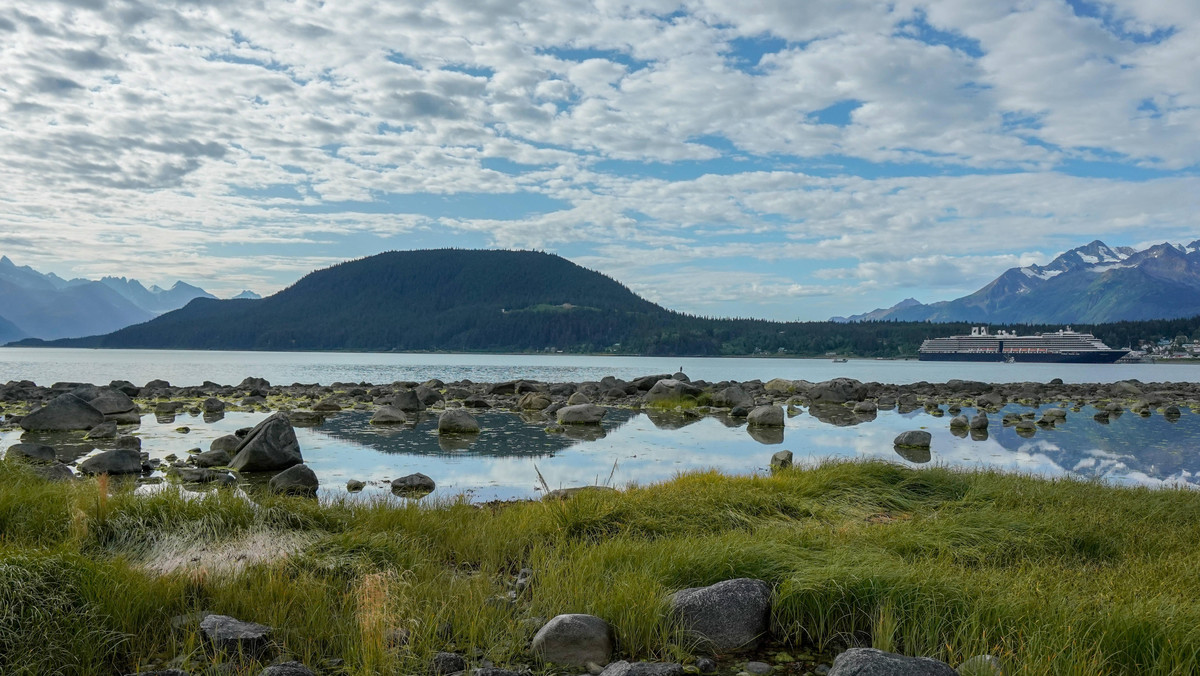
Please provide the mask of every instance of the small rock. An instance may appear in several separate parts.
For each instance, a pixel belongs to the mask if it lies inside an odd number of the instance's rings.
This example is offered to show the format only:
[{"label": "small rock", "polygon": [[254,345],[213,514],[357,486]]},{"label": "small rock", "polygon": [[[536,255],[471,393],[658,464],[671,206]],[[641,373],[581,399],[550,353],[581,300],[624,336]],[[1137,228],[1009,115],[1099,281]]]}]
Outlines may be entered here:
[{"label": "small rock", "polygon": [[557,414],[557,420],[559,424],[589,424],[598,425],[604,417],[607,412],[606,408],[592,404],[579,404],[581,405],[568,406],[558,409]]},{"label": "small rock", "polygon": [[208,468],[222,466],[228,466],[231,460],[229,454],[223,450],[213,450],[206,452],[193,454],[190,458],[191,463],[197,467],[204,468]]},{"label": "small rock", "polygon": [[314,495],[319,487],[319,481],[314,471],[305,464],[295,465],[272,477],[269,482],[269,486],[273,492],[296,495]]},{"label": "small rock", "polygon": [[920,430],[912,430],[901,433],[894,440],[894,446],[905,448],[929,448],[931,443],[932,436],[928,431]]},{"label": "small rock", "polygon": [[785,416],[782,407],[775,405],[768,405],[764,406],[759,406],[750,411],[747,420],[747,425],[755,427],[784,427]]},{"label": "small rock", "polygon": [[764,662],[752,661],[746,664],[745,671],[758,676],[762,676],[773,671],[773,666]]},{"label": "small rock", "polygon": [[613,645],[612,630],[606,621],[596,616],[584,614],[563,614],[553,618],[536,633],[531,644],[532,652],[546,662],[567,666],[586,667],[590,662],[605,666],[611,659]]},{"label": "small rock", "polygon": [[229,616],[212,614],[205,617],[200,624],[201,633],[207,644],[214,650],[233,656],[239,655],[262,656],[269,648],[272,631],[270,627],[252,622],[243,622]]},{"label": "small rock", "polygon": [[136,474],[142,472],[143,465],[141,455],[137,450],[120,449],[102,452],[80,463],[78,467],[81,472],[89,474]]},{"label": "small rock", "polygon": [[601,676],[681,676],[685,673],[681,664],[673,663],[633,662],[619,661],[610,664],[601,672]]},{"label": "small rock", "polygon": [[429,477],[421,473],[416,473],[395,479],[391,483],[391,488],[392,492],[401,495],[422,494],[432,492],[436,487],[435,482]]},{"label": "small rock", "polygon": [[908,657],[869,648],[852,648],[837,656],[829,672],[829,676],[958,676],[958,672],[945,663],[933,659],[921,657]]},{"label": "small rock", "polygon": [[315,672],[300,662],[296,661],[289,661],[283,663],[269,666],[263,669],[258,676],[316,676]]},{"label": "small rock", "polygon": [[462,656],[455,653],[447,652],[437,652],[431,660],[429,670],[430,674],[434,676],[446,676],[466,670],[466,661]]},{"label": "small rock", "polygon": [[729,652],[752,645],[768,631],[772,594],[770,586],[764,581],[746,578],[740,578],[717,583],[708,587],[681,590],[672,595],[670,602],[672,611],[680,620],[685,630],[700,641],[706,649],[721,653]]},{"label": "small rock", "polygon": [[5,454],[5,458],[11,460],[15,459],[43,463],[55,463],[57,460],[55,449],[51,446],[33,443],[18,443],[9,447]]},{"label": "small rock", "polygon": [[116,441],[115,446],[118,449],[127,449],[140,451],[142,445],[140,437],[129,435],[119,437]]},{"label": "small rock", "polygon": [[115,438],[119,435],[116,422],[108,421],[94,427],[84,437],[89,440],[100,439],[106,439]]},{"label": "small rock", "polygon": [[707,657],[701,657],[696,660],[696,666],[702,674],[711,674],[717,672],[717,665],[715,661]]},{"label": "small rock", "polygon": [[396,407],[388,405],[380,408],[374,413],[369,424],[381,425],[402,424],[408,422],[407,414],[402,410]]},{"label": "small rock", "polygon": [[793,465],[793,453],[789,450],[783,450],[777,452],[771,457],[770,466],[772,470],[779,470],[791,468]]},{"label": "small rock", "polygon": [[444,412],[438,418],[438,434],[479,434],[480,426],[476,419],[464,409],[451,409]]},{"label": "small rock", "polygon": [[354,493],[361,492],[365,487],[365,483],[359,480],[352,479],[347,482],[346,487],[347,492]]}]

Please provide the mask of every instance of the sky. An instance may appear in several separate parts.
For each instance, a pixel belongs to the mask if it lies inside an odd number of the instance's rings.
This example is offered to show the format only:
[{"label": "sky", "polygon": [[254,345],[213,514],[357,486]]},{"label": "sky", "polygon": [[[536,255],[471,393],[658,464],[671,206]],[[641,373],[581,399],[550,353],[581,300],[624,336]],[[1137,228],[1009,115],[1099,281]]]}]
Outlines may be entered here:
[{"label": "sky", "polygon": [[621,2],[556,0],[292,0],[8,0],[0,5],[0,255],[64,277],[130,276],[166,287],[178,278],[221,295],[275,292],[316,268],[389,250],[448,247],[542,249],[608,275],[665,307],[702,315],[817,320],[889,306],[909,296],[928,303],[968,294],[1010,267],[1041,262],[1097,238],[1114,247],[1200,239],[1200,3],[1180,0],[1001,0],[893,1],[711,0]]}]

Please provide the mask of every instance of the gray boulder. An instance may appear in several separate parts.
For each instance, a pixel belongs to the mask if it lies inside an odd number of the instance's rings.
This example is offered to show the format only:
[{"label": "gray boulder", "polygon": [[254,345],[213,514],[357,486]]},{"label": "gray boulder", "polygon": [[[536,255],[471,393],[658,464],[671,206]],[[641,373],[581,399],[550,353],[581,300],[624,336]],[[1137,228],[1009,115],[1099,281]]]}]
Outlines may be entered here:
[{"label": "gray boulder", "polygon": [[226,407],[225,402],[219,399],[210,397],[204,400],[201,405],[202,410],[207,413],[216,413],[225,411]]},{"label": "gray boulder", "polygon": [[588,424],[599,425],[608,410],[604,407],[592,404],[579,404],[581,405],[568,406],[558,409],[557,414],[557,421],[561,424]]},{"label": "gray boulder", "polygon": [[142,461],[140,452],[133,449],[117,449],[100,453],[81,462],[78,467],[81,472],[94,475],[105,474],[113,475],[122,474],[137,474],[142,472]]},{"label": "gray boulder", "polygon": [[96,388],[87,395],[80,397],[106,416],[110,416],[138,410],[135,402],[125,393],[117,389],[109,387]]},{"label": "gray boulder", "polygon": [[633,662],[620,661],[610,664],[601,672],[600,676],[682,676],[685,672],[682,665],[675,663]]},{"label": "gray boulder", "polygon": [[644,396],[644,402],[651,403],[698,396],[703,392],[700,388],[678,379],[670,378],[657,381]]},{"label": "gray boulder", "polygon": [[437,652],[430,661],[429,673],[435,676],[446,676],[465,671],[466,667],[466,661],[462,656],[455,653],[447,652]]},{"label": "gray boulder", "polygon": [[57,462],[56,450],[51,446],[33,443],[17,443],[8,448],[5,455],[6,459],[11,460],[15,459],[43,463],[53,463]]},{"label": "gray boulder", "polygon": [[33,472],[48,481],[67,481],[76,478],[70,467],[60,462],[57,462],[52,464],[35,466]]},{"label": "gray boulder", "polygon": [[370,424],[382,425],[401,424],[406,423],[408,419],[406,413],[402,410],[394,406],[388,405],[377,409],[370,420]]},{"label": "gray boulder", "polygon": [[118,435],[117,423],[111,421],[106,421],[90,430],[84,437],[89,440],[102,439],[115,439]]},{"label": "gray boulder", "polygon": [[966,415],[961,415],[961,414],[952,418],[949,424],[952,429],[966,429],[970,427],[970,422]]},{"label": "gray boulder", "polygon": [[270,627],[252,622],[242,622],[230,616],[211,614],[204,617],[200,624],[201,634],[206,644],[215,651],[232,656],[244,655],[257,657],[265,654],[270,646],[272,631]]},{"label": "gray boulder", "polygon": [[433,479],[421,473],[416,473],[395,479],[391,483],[391,492],[401,495],[421,494],[432,492],[437,487]]},{"label": "gray boulder", "polygon": [[741,387],[737,385],[732,385],[713,395],[712,400],[714,405],[724,407],[732,408],[740,406],[750,408],[754,406],[754,399]]},{"label": "gray boulder", "polygon": [[438,434],[478,434],[480,430],[480,425],[470,413],[463,409],[451,409],[444,411],[438,418]]},{"label": "gray boulder", "polygon": [[611,659],[613,647],[612,629],[606,621],[596,616],[584,614],[563,614],[553,618],[542,627],[533,638],[531,646],[532,652],[545,662],[566,666],[585,667],[591,662],[602,666],[608,664]]},{"label": "gray boulder", "polygon": [[179,478],[181,482],[199,484],[217,482],[228,484],[236,483],[236,480],[227,472],[218,471],[204,468],[172,467],[168,471]]},{"label": "gray boulder", "polygon": [[933,659],[920,657],[907,657],[870,648],[852,648],[837,656],[827,676],[958,676],[958,672],[945,663]]},{"label": "gray boulder", "polygon": [[699,641],[702,647],[716,653],[725,653],[751,646],[768,632],[772,595],[770,586],[764,581],[745,578],[723,581],[707,587],[680,590],[671,596],[670,603],[672,613],[678,618],[686,632]]},{"label": "gray boulder", "polygon": [[969,426],[971,430],[986,430],[989,425],[989,420],[985,412],[981,412],[971,418]]},{"label": "gray boulder", "polygon": [[273,492],[298,495],[314,495],[319,487],[319,481],[314,471],[305,464],[299,464],[289,468],[271,478],[268,485]]},{"label": "gray boulder", "polygon": [[793,453],[789,450],[783,450],[777,452],[771,457],[770,466],[772,470],[783,469],[787,469],[793,467]]},{"label": "gray boulder", "polygon": [[904,448],[929,448],[931,444],[932,436],[928,431],[920,430],[911,430],[899,434],[894,440],[894,446]]},{"label": "gray boulder", "polygon": [[553,402],[550,396],[542,392],[530,392],[521,396],[518,402],[518,408],[524,410],[544,410],[550,406]]},{"label": "gray boulder", "polygon": [[87,430],[104,423],[104,414],[89,404],[69,392],[59,396],[43,407],[24,416],[19,424],[25,431],[54,431]]},{"label": "gray boulder", "polygon": [[129,435],[125,435],[117,438],[114,446],[119,449],[123,449],[140,450],[142,445],[140,437]]},{"label": "gray boulder", "polygon": [[301,451],[292,426],[285,414],[276,413],[254,427],[238,447],[236,454],[230,463],[230,467],[239,471],[254,472],[279,471],[303,462]]},{"label": "gray boulder", "polygon": [[407,413],[411,413],[420,412],[426,410],[426,406],[414,390],[401,390],[392,397],[391,406]]},{"label": "gray boulder", "polygon": [[230,455],[224,450],[218,449],[192,455],[190,458],[191,463],[197,467],[201,468],[205,468],[229,466],[231,459]]},{"label": "gray boulder", "polygon": [[858,380],[847,378],[837,378],[815,384],[808,390],[808,397],[812,403],[841,404],[851,401],[859,401],[866,395],[866,387]]},{"label": "gray boulder", "polygon": [[781,406],[775,405],[759,406],[750,411],[747,420],[749,426],[756,427],[784,427],[785,414]]},{"label": "gray boulder", "polygon": [[289,661],[278,664],[269,666],[263,669],[258,676],[317,676],[315,672],[310,669],[302,663],[297,661]]},{"label": "gray boulder", "polygon": [[235,435],[231,434],[219,437],[213,440],[210,445],[210,451],[223,451],[232,456],[241,444],[243,440]]}]

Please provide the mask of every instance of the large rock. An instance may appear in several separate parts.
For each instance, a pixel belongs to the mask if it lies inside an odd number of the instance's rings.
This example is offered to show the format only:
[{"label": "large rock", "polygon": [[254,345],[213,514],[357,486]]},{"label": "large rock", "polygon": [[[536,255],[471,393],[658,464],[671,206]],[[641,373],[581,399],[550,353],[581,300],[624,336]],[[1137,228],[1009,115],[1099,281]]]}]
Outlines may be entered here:
[{"label": "large rock", "polygon": [[239,446],[235,455],[230,463],[230,467],[239,471],[253,472],[279,471],[304,462],[292,425],[284,413],[276,413],[263,421],[253,428]]},{"label": "large rock", "polygon": [[740,406],[750,408],[754,406],[754,399],[741,387],[737,385],[732,385],[712,395],[712,403],[716,406],[732,408]]},{"label": "large rock", "polygon": [[391,483],[391,488],[392,492],[401,495],[405,495],[422,494],[432,492],[436,487],[435,481],[422,473],[416,473],[395,479]]},{"label": "large rock", "polygon": [[314,495],[319,487],[319,481],[314,471],[306,465],[300,464],[289,468],[271,478],[268,485],[272,491],[279,493],[301,495]]},{"label": "large rock", "polygon": [[969,425],[971,430],[987,430],[989,425],[989,420],[985,412],[980,412],[972,417]]},{"label": "large rock", "polygon": [[785,416],[782,407],[775,405],[765,405],[754,408],[748,415],[748,425],[755,427],[784,427]]},{"label": "large rock", "polygon": [[481,430],[478,422],[470,413],[463,409],[450,409],[440,414],[438,422],[438,434],[478,434]]},{"label": "large rock", "polygon": [[263,669],[258,676],[317,676],[315,672],[310,669],[302,663],[297,661],[289,661],[278,664],[269,666]]},{"label": "large rock", "polygon": [[80,396],[87,402],[106,416],[121,414],[138,410],[135,402],[125,393],[117,389],[109,387],[102,387],[88,392],[89,396]]},{"label": "large rock", "polygon": [[418,395],[414,390],[401,390],[392,397],[391,406],[407,413],[423,412],[427,408]]},{"label": "large rock", "polygon": [[55,449],[51,446],[33,443],[17,443],[8,448],[5,455],[6,459],[11,460],[16,459],[41,463],[55,463],[57,460]]},{"label": "large rock", "polygon": [[201,634],[207,645],[216,651],[232,656],[242,655],[247,656],[261,656],[269,649],[272,632],[271,628],[260,624],[240,621],[230,616],[211,614],[204,617],[200,624]]},{"label": "large rock", "polygon": [[369,424],[383,425],[402,424],[408,422],[407,414],[402,410],[391,405],[387,405],[380,408],[374,413]]},{"label": "large rock", "polygon": [[40,409],[32,412],[22,418],[20,424],[23,429],[30,431],[54,431],[87,430],[105,422],[104,414],[86,402],[72,394],[67,393],[59,396]]},{"label": "large rock", "polygon": [[565,666],[586,667],[589,662],[603,666],[610,662],[613,648],[612,630],[606,621],[596,616],[584,614],[565,614],[554,617],[541,628],[533,638],[531,646],[533,653],[546,662]]},{"label": "large rock", "polygon": [[859,401],[865,396],[867,387],[858,380],[847,378],[836,378],[832,380],[816,383],[809,389],[808,394],[810,401],[814,403],[833,404],[840,404],[852,401]]},{"label": "large rock", "polygon": [[958,672],[945,663],[933,659],[921,657],[907,657],[870,648],[852,648],[837,656],[827,676],[958,676]]},{"label": "large rock", "polygon": [[902,448],[929,448],[931,444],[932,436],[928,431],[920,430],[911,430],[899,434],[894,440],[894,446]]},{"label": "large rock", "polygon": [[191,463],[199,468],[207,468],[228,466],[231,461],[229,453],[224,450],[218,449],[192,455],[190,458]]},{"label": "large rock", "polygon": [[684,629],[706,649],[718,653],[729,652],[751,646],[768,632],[772,593],[770,586],[764,581],[746,578],[740,578],[721,582],[707,587],[684,589],[672,595],[670,603],[673,614],[678,617]]},{"label": "large rock", "polygon": [[143,467],[140,452],[133,449],[117,449],[100,453],[81,462],[78,467],[81,472],[94,475],[103,474],[115,475],[120,474],[134,474],[141,473]]},{"label": "large rock", "polygon": [[592,404],[579,404],[581,405],[568,406],[558,409],[557,414],[557,419],[560,424],[599,424],[608,410],[604,407]]},{"label": "large rock", "polygon": [[687,382],[673,378],[669,378],[657,381],[644,396],[644,401],[648,403],[681,399],[685,397],[695,397],[703,393],[701,389]]},{"label": "large rock", "polygon": [[600,676],[682,676],[685,672],[683,666],[677,663],[629,662],[622,660],[611,664],[602,671]]}]

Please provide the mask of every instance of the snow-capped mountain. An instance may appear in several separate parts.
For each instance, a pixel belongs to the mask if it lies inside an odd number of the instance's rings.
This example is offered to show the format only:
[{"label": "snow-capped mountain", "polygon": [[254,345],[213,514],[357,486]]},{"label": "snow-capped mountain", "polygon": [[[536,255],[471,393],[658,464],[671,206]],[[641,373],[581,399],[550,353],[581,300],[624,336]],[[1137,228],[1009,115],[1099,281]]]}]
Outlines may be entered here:
[{"label": "snow-capped mountain", "polygon": [[1010,269],[973,294],[954,300],[928,304],[913,304],[910,299],[888,309],[850,317],[849,322],[876,319],[910,321],[959,321],[1013,323],[1098,323],[1128,320],[1160,319],[1200,315],[1200,239],[1185,245],[1164,243],[1139,251],[1129,247],[1111,247],[1098,240],[1063,253],[1046,265],[1033,265]]}]

